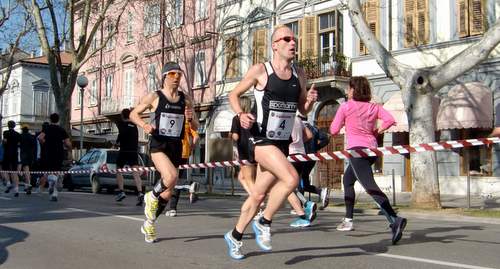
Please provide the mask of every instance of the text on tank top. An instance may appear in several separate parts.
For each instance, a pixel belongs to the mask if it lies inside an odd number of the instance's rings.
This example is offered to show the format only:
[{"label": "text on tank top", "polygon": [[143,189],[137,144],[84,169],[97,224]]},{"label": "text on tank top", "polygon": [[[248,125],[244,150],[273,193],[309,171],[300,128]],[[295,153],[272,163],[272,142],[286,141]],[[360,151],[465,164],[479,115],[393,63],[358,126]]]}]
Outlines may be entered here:
[{"label": "text on tank top", "polygon": [[181,139],[184,135],[184,113],[186,104],[185,99],[183,92],[178,92],[179,96],[179,100],[174,103],[170,102],[162,92],[159,90],[156,92],[159,98],[158,105],[155,111],[155,125],[156,129],[154,133],[157,138],[164,139],[174,138],[175,139]]},{"label": "text on tank top", "polygon": [[259,127],[259,136],[265,137],[271,140],[289,140],[292,131],[300,93],[300,83],[294,66],[292,66],[292,74],[289,80],[283,80],[277,76],[270,62],[266,62],[264,65],[268,76],[266,86],[261,90],[255,88],[254,93],[257,111],[257,123]]}]

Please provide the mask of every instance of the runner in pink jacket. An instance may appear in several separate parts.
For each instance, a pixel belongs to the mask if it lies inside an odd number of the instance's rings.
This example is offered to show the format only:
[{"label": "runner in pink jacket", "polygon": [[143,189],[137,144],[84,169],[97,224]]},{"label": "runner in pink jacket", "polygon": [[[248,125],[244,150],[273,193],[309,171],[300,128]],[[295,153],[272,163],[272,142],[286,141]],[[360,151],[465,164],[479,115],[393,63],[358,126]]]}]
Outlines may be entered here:
[{"label": "runner in pink jacket", "polygon": [[[381,106],[377,104],[370,103],[371,97],[371,90],[368,80],[364,77],[352,77],[349,82],[347,93],[348,101],[340,106],[330,127],[330,131],[332,135],[338,134],[341,128],[345,126],[345,131],[347,139],[347,149],[361,149],[377,147],[377,136],[383,133],[386,129],[395,124],[394,117]],[[373,178],[372,164],[376,161],[377,157],[366,157],[362,158],[352,158],[348,160],[349,163],[345,171],[343,179],[345,206],[346,204],[346,214],[341,224],[337,225],[337,230],[342,231],[350,231],[355,229],[352,222],[355,199],[354,183],[358,180],[365,190],[375,201],[389,221],[392,232],[392,243],[395,244],[401,239],[403,231],[408,221],[404,218],[398,217],[390,204],[386,195],[380,189]],[[382,120],[381,126],[377,128],[377,120]]]}]

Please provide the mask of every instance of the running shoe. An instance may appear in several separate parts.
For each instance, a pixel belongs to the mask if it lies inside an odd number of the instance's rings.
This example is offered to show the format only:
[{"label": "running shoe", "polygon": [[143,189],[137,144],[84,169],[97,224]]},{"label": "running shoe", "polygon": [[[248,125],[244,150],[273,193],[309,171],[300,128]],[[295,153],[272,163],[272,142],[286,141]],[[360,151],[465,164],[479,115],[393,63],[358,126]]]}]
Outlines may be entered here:
[{"label": "running shoe", "polygon": [[392,244],[394,245],[401,239],[402,235],[407,223],[407,219],[405,218],[397,217],[394,223],[390,225],[392,232]]},{"label": "running shoe", "polygon": [[311,226],[311,222],[309,220],[305,219],[303,219],[299,217],[291,223],[290,224],[291,227],[298,228],[307,227]]},{"label": "running shoe", "polygon": [[311,222],[313,222],[317,216],[316,210],[317,212],[317,207],[316,203],[311,201],[307,201],[304,205],[304,211],[306,216],[307,217],[305,218]]},{"label": "running shoe", "polygon": [[320,195],[321,199],[321,205],[320,209],[322,210],[327,207],[329,203],[329,199],[330,191],[328,188],[322,188],[321,191]]},{"label": "running shoe", "polygon": [[156,240],[156,230],[154,224],[151,224],[147,222],[149,221],[145,221],[141,227],[141,231],[143,235],[144,233],[145,238],[145,242],[150,243],[154,243]]},{"label": "running shoe", "polygon": [[150,192],[146,193],[145,196],[144,202],[145,204],[144,213],[147,219],[152,222],[157,218],[158,203],[158,199],[155,197],[153,197],[153,194],[151,190]]},{"label": "running shoe", "polygon": [[25,190],[27,195],[31,195],[32,191],[32,186],[28,186],[28,188],[27,186]]},{"label": "running shoe", "polygon": [[189,189],[189,193],[194,193],[198,192],[200,185],[198,182],[192,182],[190,185]]},{"label": "running shoe", "polygon": [[169,217],[176,217],[177,215],[177,214],[176,210],[173,209],[171,210],[166,211],[165,215]]},{"label": "running shoe", "polygon": [[252,224],[252,227],[255,234],[255,239],[257,244],[261,250],[266,251],[272,251],[271,240],[270,226],[266,226],[259,223],[259,220],[254,220]]},{"label": "running shoe", "polygon": [[15,192],[14,195],[14,197],[19,197],[19,192]]},{"label": "running shoe", "polygon": [[59,201],[58,200],[57,196],[51,196],[50,201],[55,202]]},{"label": "running shoe", "polygon": [[242,242],[235,239],[232,235],[232,231],[228,231],[224,236],[225,241],[228,248],[228,255],[232,258],[238,260],[242,259],[245,257],[244,256],[241,252]]},{"label": "running shoe", "polygon": [[124,191],[120,191],[118,194],[117,196],[116,194],[115,201],[120,202],[126,198],[126,195]]},{"label": "running shoe", "polygon": [[195,203],[198,199],[198,195],[195,193],[189,193],[189,200],[191,204]]},{"label": "running shoe", "polygon": [[5,193],[9,193],[14,187],[13,185],[8,185],[5,191]]},{"label": "running shoe", "polygon": [[136,206],[142,206],[144,201],[144,195],[145,194],[141,193],[137,196],[137,201]]},{"label": "running shoe", "polygon": [[353,223],[353,221],[352,220],[348,220],[345,218],[343,218],[341,223],[336,227],[336,230],[341,231],[350,231],[354,230]]}]

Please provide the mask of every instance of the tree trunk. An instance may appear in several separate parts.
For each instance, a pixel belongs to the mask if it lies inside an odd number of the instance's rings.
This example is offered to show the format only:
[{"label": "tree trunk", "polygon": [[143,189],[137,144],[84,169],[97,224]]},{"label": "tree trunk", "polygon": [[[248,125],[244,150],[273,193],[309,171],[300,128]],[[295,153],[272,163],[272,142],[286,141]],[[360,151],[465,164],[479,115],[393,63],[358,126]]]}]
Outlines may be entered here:
[{"label": "tree trunk", "polygon": [[[407,81],[407,93],[409,93],[408,99],[410,104],[404,106],[407,110],[408,118],[410,126],[410,144],[417,144],[435,142],[435,124],[433,118],[433,92],[429,85],[426,73],[421,71],[414,72],[413,79]],[[411,154],[411,170],[413,182],[412,193],[412,206],[423,208],[441,208],[439,183],[437,165],[437,161],[435,152],[420,152]]]}]

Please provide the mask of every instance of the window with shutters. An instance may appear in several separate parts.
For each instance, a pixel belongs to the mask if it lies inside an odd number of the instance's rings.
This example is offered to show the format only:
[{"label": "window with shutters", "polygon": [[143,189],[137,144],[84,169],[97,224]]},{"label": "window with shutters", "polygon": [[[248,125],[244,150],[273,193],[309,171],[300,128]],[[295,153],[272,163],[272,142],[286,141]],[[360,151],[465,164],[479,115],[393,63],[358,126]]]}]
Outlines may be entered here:
[{"label": "window with shutters", "polygon": [[44,90],[38,89],[34,89],[33,93],[34,95],[34,109],[33,114],[37,116],[48,116],[48,107],[49,103],[48,96],[48,89]]},{"label": "window with shutters", "polygon": [[457,0],[457,21],[459,37],[465,37],[479,35],[483,34],[486,30],[487,26],[486,13],[486,0]]},{"label": "window with shutters", "polygon": [[204,19],[208,17],[208,11],[207,4],[207,0],[196,0],[196,18],[195,16],[196,21]]},{"label": "window with shutters", "polygon": [[167,7],[165,9],[166,14],[165,15],[166,19],[165,20],[166,26],[170,28],[173,27],[177,27],[181,26],[184,22],[184,0],[167,0],[166,3]]},{"label": "window with shutters", "polygon": [[267,61],[267,29],[258,29],[253,32],[253,58],[252,60],[253,64],[261,63]]},{"label": "window with shutters", "polygon": [[326,69],[331,67],[329,66],[333,63],[336,50],[336,25],[335,12],[332,12],[319,15],[319,37],[320,55],[321,63],[323,66],[327,65]]},{"label": "window with shutters", "polygon": [[224,56],[225,54],[225,78],[228,79],[235,78],[239,76],[239,41],[237,37],[232,37],[225,40]]},{"label": "window with shutters", "polygon": [[144,8],[144,36],[149,36],[160,32],[160,4],[158,3],[149,3],[151,4],[147,4]]},{"label": "window with shutters", "polygon": [[[364,16],[364,18],[367,23],[369,28],[378,40],[380,37],[380,24],[379,20],[380,16],[380,6],[378,0],[369,0],[362,4],[362,9]],[[359,44],[359,55],[365,55],[369,53],[367,48],[364,43],[360,39]]]},{"label": "window with shutters", "polygon": [[195,60],[195,85],[193,86],[202,86],[206,84],[205,60],[205,52],[204,50],[200,50],[196,53]]},{"label": "window with shutters", "polygon": [[126,33],[126,39],[127,43],[130,43],[134,41],[133,28],[133,14],[132,12],[128,12],[127,24]]},{"label": "window with shutters", "polygon": [[96,79],[91,82],[91,87],[89,95],[89,106],[93,106],[97,104],[97,85],[98,83],[97,79]]},{"label": "window with shutters", "polygon": [[113,74],[111,74],[105,77],[105,97],[110,97],[112,95],[113,85]]},{"label": "window with shutters", "polygon": [[106,48],[107,50],[111,50],[114,48],[115,44],[114,26],[113,22],[110,21],[106,26],[106,30],[107,38],[109,38],[106,44]]},{"label": "window with shutters", "polygon": [[149,91],[156,91],[158,88],[158,81],[156,71],[156,65],[154,64],[150,64],[148,65],[148,69],[147,86]]},{"label": "window with shutters", "polygon": [[429,43],[429,4],[428,0],[404,0],[404,39],[405,47],[411,47],[420,45],[424,45]]}]

